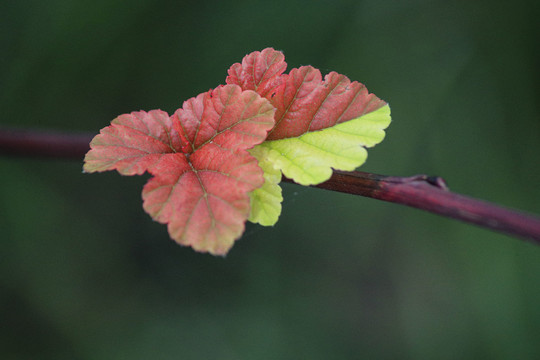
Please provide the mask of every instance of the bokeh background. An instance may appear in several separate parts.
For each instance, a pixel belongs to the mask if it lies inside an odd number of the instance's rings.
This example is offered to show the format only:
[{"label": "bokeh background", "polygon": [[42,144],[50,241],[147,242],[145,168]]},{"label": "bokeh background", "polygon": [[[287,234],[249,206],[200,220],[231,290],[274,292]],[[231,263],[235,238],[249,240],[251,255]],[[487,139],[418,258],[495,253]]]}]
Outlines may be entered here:
[{"label": "bokeh background", "polygon": [[[140,192],[147,177],[122,177],[115,173],[81,174],[82,161],[45,160],[2,156],[0,160],[0,358],[5,359],[519,359],[540,359],[540,247],[503,235],[386,202],[284,184],[285,205],[281,219],[273,229],[250,225],[225,259],[197,253],[170,241],[165,227],[156,223],[142,210]],[[224,82],[228,67],[249,52],[271,46],[284,51],[290,68],[310,64],[326,72],[334,70],[366,84],[370,90],[390,103],[394,119],[384,142],[372,150],[363,171],[400,176],[424,173],[443,176],[455,191],[538,214],[540,210],[539,1],[319,0],[229,1],[9,0],[0,2],[0,125],[15,127],[97,132],[120,113],[160,108],[171,113],[187,99]]]}]

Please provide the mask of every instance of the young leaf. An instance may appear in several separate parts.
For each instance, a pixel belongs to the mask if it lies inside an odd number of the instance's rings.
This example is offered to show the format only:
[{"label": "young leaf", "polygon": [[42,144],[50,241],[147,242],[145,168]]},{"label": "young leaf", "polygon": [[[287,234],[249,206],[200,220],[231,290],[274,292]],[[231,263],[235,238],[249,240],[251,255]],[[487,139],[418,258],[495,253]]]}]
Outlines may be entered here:
[{"label": "young leaf", "polygon": [[112,121],[110,126],[103,128],[99,134],[90,143],[91,150],[85,156],[83,168],[84,172],[100,172],[116,169],[121,175],[141,175],[156,163],[164,154],[172,153],[181,148],[180,138],[177,132],[173,130],[173,123],[168,114],[160,110],[153,110],[147,113],[142,111],[121,115]]},{"label": "young leaf", "polygon": [[170,117],[163,111],[140,112],[120,116],[93,139],[91,149],[86,156],[84,168],[86,172],[116,170],[125,175],[140,174],[147,171],[154,175],[143,188],[143,207],[157,222],[167,223],[170,236],[180,244],[192,246],[195,250],[222,255],[226,253],[243,231],[250,209],[250,192],[263,185],[264,179],[256,160],[247,150],[262,142],[273,125],[275,109],[268,101],[252,91],[243,91],[237,85],[224,85],[188,100]]},{"label": "young leaf", "polygon": [[[364,163],[367,157],[367,153],[364,147],[371,147],[384,139],[384,129],[390,124],[390,109],[386,103],[367,91],[364,85],[355,81],[351,82],[346,76],[331,71],[323,80],[320,71],[310,66],[305,66],[291,70],[289,74],[283,74],[286,66],[281,52],[269,48],[259,52],[255,52],[246,56],[241,64],[235,64],[230,68],[227,83],[240,85],[245,89],[254,90],[271,101],[272,105],[276,107],[276,123],[264,143],[250,151],[258,158],[260,166],[264,169],[272,168],[279,171],[299,184],[310,185],[318,184],[329,179],[333,169],[350,171]],[[270,206],[276,210],[275,200],[265,205],[266,199],[257,195],[262,190],[258,189],[252,197],[252,209]],[[264,224],[274,224],[279,216],[279,209],[272,219],[265,219]],[[253,213],[250,219],[263,224]],[[257,84],[271,84],[262,86]]]},{"label": "young leaf", "polygon": [[284,60],[284,54],[271,48],[266,48],[262,52],[256,51],[244,57],[242,63],[233,64],[228,71],[229,75],[226,80],[228,84],[236,84],[240,86],[245,90],[254,90],[264,97],[270,97],[277,86],[281,84],[280,76],[286,69],[287,65]]},{"label": "young leaf", "polygon": [[277,221],[281,212],[281,203],[283,200],[281,187],[278,185],[281,181],[282,175],[279,169],[274,168],[273,163],[267,160],[270,149],[261,146],[257,146],[248,151],[259,161],[259,167],[264,171],[264,185],[256,189],[250,193],[251,203],[251,212],[248,220],[254,223],[258,223],[265,226],[273,226]]},{"label": "young leaf", "polygon": [[[260,167],[266,168],[270,165],[261,165],[261,162],[272,164],[274,168],[282,171],[283,175],[302,185],[312,185],[321,183],[329,179],[332,174],[332,168],[351,172],[364,163],[367,158],[367,150],[363,147],[371,147],[382,141],[385,135],[383,130],[390,124],[390,109],[387,105],[370,113],[319,131],[307,132],[297,137],[271,141],[266,141],[253,149],[252,153],[258,158]],[[263,157],[256,156],[262,152],[258,148],[267,148]]]}]

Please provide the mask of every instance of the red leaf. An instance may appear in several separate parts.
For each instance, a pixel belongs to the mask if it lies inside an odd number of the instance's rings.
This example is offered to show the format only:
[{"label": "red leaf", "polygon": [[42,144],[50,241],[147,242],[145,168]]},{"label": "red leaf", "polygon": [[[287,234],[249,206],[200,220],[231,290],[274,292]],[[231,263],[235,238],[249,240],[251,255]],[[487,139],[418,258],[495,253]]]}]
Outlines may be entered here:
[{"label": "red leaf", "polygon": [[90,143],[91,150],[85,155],[84,172],[99,172],[116,169],[120,173],[124,175],[139,175],[143,173],[160,159],[164,154],[175,152],[180,148],[180,138],[173,128],[173,124],[167,113],[160,110],[154,110],[147,113],[143,111],[121,115],[112,121],[110,126],[103,129]]},{"label": "red leaf", "polygon": [[229,75],[225,81],[229,84],[235,84],[241,86],[243,90],[253,90],[258,92],[261,96],[266,97],[272,94],[275,89],[281,82],[279,77],[286,69],[287,65],[284,60],[284,54],[271,48],[267,48],[260,52],[256,51],[244,57],[241,63],[234,63],[228,71]]},{"label": "red leaf", "polygon": [[262,170],[258,167],[257,162],[246,150],[264,141],[268,130],[273,127],[275,110],[268,101],[252,91],[243,91],[236,85],[222,86],[184,102],[183,108],[178,110],[170,118],[162,111],[141,112],[121,116],[94,138],[90,152],[86,156],[85,171],[100,171],[116,169],[125,175],[139,174],[147,170],[154,175],[143,188],[144,209],[158,222],[167,223],[171,237],[180,244],[192,246],[196,250],[209,252],[213,254],[225,254],[242,233],[249,214],[249,193],[263,184]]},{"label": "red leaf", "polygon": [[159,168],[153,170],[159,173],[145,185],[143,191],[144,209],[158,222],[167,223],[170,236],[181,244],[191,246],[198,251],[207,251],[213,254],[225,254],[244,230],[244,224],[249,214],[250,206],[248,193],[263,185],[262,170],[258,167],[256,159],[243,152],[231,153],[220,148],[215,144],[208,144],[193,154],[189,159],[182,154],[171,154],[161,160]]},{"label": "red leaf", "polygon": [[[326,75],[324,81],[319,70],[309,66],[292,69],[289,74],[282,74],[284,68],[283,53],[268,48],[260,52],[255,52],[246,56],[241,64],[237,63],[230,68],[227,83],[240,85],[244,89],[254,89],[262,96],[267,97],[277,109],[275,117],[276,121],[275,127],[269,132],[267,140],[276,140],[286,138],[297,137],[307,132],[324,129],[346,121],[351,120],[378,109],[387,103],[368,92],[364,85],[355,81],[351,82],[346,76],[333,72]],[[265,59],[279,59],[279,62],[270,62]],[[272,84],[258,87],[251,84]]]}]

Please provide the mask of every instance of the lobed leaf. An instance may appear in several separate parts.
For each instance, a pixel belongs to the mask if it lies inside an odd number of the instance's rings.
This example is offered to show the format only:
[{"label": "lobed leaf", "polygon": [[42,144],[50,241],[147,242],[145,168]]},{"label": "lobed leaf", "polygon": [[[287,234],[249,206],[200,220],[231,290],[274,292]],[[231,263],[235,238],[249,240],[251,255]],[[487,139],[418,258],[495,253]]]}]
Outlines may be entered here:
[{"label": "lobed leaf", "polygon": [[217,144],[209,144],[193,154],[188,160],[184,154],[174,154],[164,157],[156,171],[156,175],[143,187],[143,207],[156,221],[168,224],[168,230],[171,237],[180,244],[190,246],[199,251],[220,255],[226,254],[235,241],[244,232],[244,225],[250,211],[250,201],[248,193],[263,184],[262,172],[255,159],[244,152],[231,153],[222,149]]},{"label": "lobed leaf", "polygon": [[173,128],[173,121],[166,112],[159,110],[154,110],[147,113],[142,111],[122,115],[113,120],[110,126],[102,129],[99,135],[95,136],[89,145],[91,149],[85,156],[83,168],[84,172],[101,172],[115,169],[123,175],[138,175],[142,174],[154,165],[164,154],[173,153],[181,148],[179,135]]},{"label": "lobed leaf", "polygon": [[275,224],[281,211],[282,194],[279,184],[282,174],[303,185],[317,184],[328,179],[334,169],[353,170],[367,159],[366,147],[371,147],[384,139],[384,129],[390,124],[390,109],[386,103],[367,91],[363,85],[335,72],[328,73],[323,79],[320,71],[310,66],[304,66],[284,74],[287,65],[281,52],[268,48],[248,55],[240,63],[234,64],[228,71],[227,84],[187,100],[172,116],[160,110],[134,112],[117,117],[93,139],[83,168],[86,173],[115,170],[124,175],[142,174],[147,171],[153,176],[143,188],[143,208],[158,222],[167,224],[170,236],[180,244],[192,246],[195,250],[224,255],[243,233],[246,219],[268,226]]},{"label": "lobed leaf", "polygon": [[[266,173],[279,171],[299,184],[306,185],[320,184],[330,178],[333,169],[352,171],[364,163],[367,157],[366,147],[371,147],[384,139],[384,129],[390,124],[390,110],[387,103],[370,93],[362,83],[351,81],[345,76],[332,71],[323,78],[319,70],[309,66],[292,69],[289,74],[283,74],[286,65],[282,53],[268,47],[261,52],[255,52],[246,56],[241,63],[234,64],[229,70],[227,83],[240,85],[245,89],[254,90],[271,101],[272,105],[276,107],[275,124],[264,143],[254,148],[251,153],[258,158],[260,166],[265,169],[266,178],[270,177]],[[280,209],[276,204],[276,198],[261,196],[263,189],[270,188],[272,193],[276,193],[277,183],[267,181],[264,186],[252,195],[252,209]],[[280,211],[274,211],[271,219],[265,218],[264,223],[274,224]],[[249,220],[263,224],[258,214],[253,210]]]},{"label": "lobed leaf", "polygon": [[254,90],[262,96],[267,98],[271,96],[276,88],[281,84],[280,76],[286,69],[287,65],[284,60],[284,54],[271,48],[267,48],[260,52],[256,51],[243,57],[242,63],[234,63],[228,71],[229,75],[226,80],[227,84],[235,84],[241,86],[243,90]]},{"label": "lobed leaf", "polygon": [[269,132],[267,140],[275,140],[298,137],[306,133],[328,128],[340,123],[355,119],[380,108],[387,104],[366,90],[364,85],[357,82],[351,82],[346,76],[333,72],[326,75],[324,81],[319,70],[309,66],[304,66],[293,70],[288,74],[282,76],[282,83],[276,90],[271,102],[277,109],[275,117],[276,123],[273,129]]},{"label": "lobed leaf", "polygon": [[91,149],[85,158],[85,172],[115,170],[127,175],[140,174],[148,170],[153,176],[143,188],[143,207],[156,221],[168,224],[169,235],[178,243],[191,246],[196,250],[224,255],[241,235],[250,211],[250,200],[249,193],[264,183],[263,173],[256,160],[247,150],[262,142],[273,125],[275,109],[269,102],[253,91],[244,91],[237,85],[224,85],[188,100],[170,117],[162,111],[141,112],[121,116],[94,138]]},{"label": "lobed leaf", "polygon": [[[367,158],[367,150],[363,147],[371,147],[382,141],[385,136],[384,130],[390,123],[390,109],[388,105],[375,111],[358,118],[318,131],[306,133],[298,137],[264,142],[256,147],[252,152],[259,160],[261,168],[265,169],[269,167],[266,163],[272,164],[274,169],[280,170],[285,176],[302,185],[313,185],[321,183],[329,179],[332,174],[332,169],[352,171],[363,164]],[[264,153],[264,157],[257,157],[260,153]],[[259,149],[264,147],[265,151]]]}]

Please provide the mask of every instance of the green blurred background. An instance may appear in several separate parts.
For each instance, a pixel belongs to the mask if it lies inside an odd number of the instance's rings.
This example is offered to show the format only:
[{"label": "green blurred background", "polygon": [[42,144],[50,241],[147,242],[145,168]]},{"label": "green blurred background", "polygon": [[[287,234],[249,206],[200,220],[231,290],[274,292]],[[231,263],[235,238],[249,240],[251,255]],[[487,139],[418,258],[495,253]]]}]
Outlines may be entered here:
[{"label": "green blurred background", "polygon": [[[250,225],[225,259],[199,254],[170,241],[165,227],[156,223],[143,211],[140,193],[147,177],[122,177],[115,173],[81,174],[82,162],[13,158],[0,156],[0,358],[7,359],[540,359],[540,248],[522,241],[395,204],[284,184],[285,205],[281,220],[273,229]],[[171,113],[187,99],[224,82],[228,67],[249,52],[271,46],[284,51],[290,68],[310,64],[326,72],[334,70],[366,84],[369,89],[391,104],[393,120],[384,142],[372,150],[364,171],[400,176],[422,173],[444,176],[452,190],[538,214],[540,210],[540,113],[538,1],[319,0],[227,1],[8,0],[0,2],[0,124],[5,126],[97,132],[120,113],[160,108]]]}]

